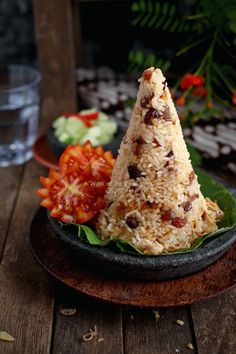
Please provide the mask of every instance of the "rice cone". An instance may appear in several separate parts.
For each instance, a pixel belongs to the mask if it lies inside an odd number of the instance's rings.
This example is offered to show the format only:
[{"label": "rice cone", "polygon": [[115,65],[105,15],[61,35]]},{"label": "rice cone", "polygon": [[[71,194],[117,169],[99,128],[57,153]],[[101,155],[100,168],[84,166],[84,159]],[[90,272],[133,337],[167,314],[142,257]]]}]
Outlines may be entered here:
[{"label": "rice cone", "polygon": [[135,106],[133,110],[129,126],[121,144],[119,154],[113,172],[110,184],[105,198],[106,208],[101,211],[96,225],[97,231],[102,239],[120,239],[130,242],[143,252],[147,254],[159,254],[165,252],[169,252],[184,248],[189,248],[194,240],[217,229],[216,221],[223,214],[215,202],[203,197],[189,157],[178,116],[171,97],[165,78],[160,69],[148,68],[139,79],[140,85]]}]

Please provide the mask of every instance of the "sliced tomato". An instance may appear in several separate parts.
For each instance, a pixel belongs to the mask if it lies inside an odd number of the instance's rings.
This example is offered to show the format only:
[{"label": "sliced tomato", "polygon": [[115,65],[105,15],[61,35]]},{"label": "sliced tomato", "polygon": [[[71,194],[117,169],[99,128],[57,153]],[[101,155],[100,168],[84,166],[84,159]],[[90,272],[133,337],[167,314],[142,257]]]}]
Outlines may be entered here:
[{"label": "sliced tomato", "polygon": [[90,120],[85,117],[81,116],[79,117],[78,117],[84,124],[86,127],[92,127],[93,125]]},{"label": "sliced tomato", "polygon": [[94,120],[98,118],[99,114],[99,112],[95,112],[91,113],[87,114],[88,113],[82,114],[80,112],[80,117],[85,118],[89,120]]},{"label": "sliced tomato", "polygon": [[93,120],[98,118],[99,114],[99,112],[85,113],[83,113],[83,114],[79,112],[77,113],[64,112],[62,115],[65,117],[69,118],[70,117],[85,118],[89,120]]},{"label": "sliced tomato", "polygon": [[43,198],[41,205],[49,209],[51,216],[59,219],[64,222],[83,223],[94,218],[104,206],[104,196],[108,186],[115,161],[110,152],[106,152],[100,147],[94,149],[89,141],[82,146],[77,145],[68,147],[61,156],[59,164],[59,172],[52,169],[50,170],[48,178],[44,177],[40,178],[43,188],[36,191],[36,194]]},{"label": "sliced tomato", "polygon": [[72,170],[79,175],[83,170],[83,177],[85,174],[88,180],[90,175],[97,180],[110,179],[111,174],[115,163],[115,160],[112,155],[110,151],[105,152],[101,146],[96,148],[95,149],[89,141],[82,146],[77,145],[73,146],[69,146],[62,155],[60,159],[60,170],[68,172],[72,172]]},{"label": "sliced tomato", "polygon": [[77,176],[81,171],[89,169],[90,172],[90,164],[89,160],[83,152],[80,146],[79,145],[75,145],[73,146],[68,146],[65,150],[63,154],[61,156],[59,163],[59,168],[61,172],[69,173],[73,173]]},{"label": "sliced tomato", "polygon": [[91,173],[92,175],[100,180],[107,179],[107,178],[109,179],[111,175],[113,168],[112,166],[108,165],[105,159],[101,157],[97,158],[92,158],[91,161]]}]

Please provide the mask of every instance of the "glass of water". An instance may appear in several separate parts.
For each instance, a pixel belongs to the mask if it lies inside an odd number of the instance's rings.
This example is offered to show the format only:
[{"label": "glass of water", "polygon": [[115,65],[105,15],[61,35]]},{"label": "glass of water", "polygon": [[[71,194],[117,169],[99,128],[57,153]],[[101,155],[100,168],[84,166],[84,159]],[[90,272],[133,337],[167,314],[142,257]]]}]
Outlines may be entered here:
[{"label": "glass of water", "polygon": [[41,80],[41,75],[37,70],[26,66],[16,65],[0,66],[0,167],[2,167],[24,163],[32,157],[32,152],[31,148],[35,141],[37,136],[40,98],[39,95],[39,84]]}]

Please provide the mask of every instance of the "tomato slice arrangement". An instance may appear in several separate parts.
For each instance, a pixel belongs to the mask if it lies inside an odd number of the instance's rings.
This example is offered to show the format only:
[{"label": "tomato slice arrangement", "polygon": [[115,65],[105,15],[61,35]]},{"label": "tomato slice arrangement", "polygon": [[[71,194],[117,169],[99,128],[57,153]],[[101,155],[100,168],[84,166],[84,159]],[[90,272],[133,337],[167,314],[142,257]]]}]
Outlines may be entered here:
[{"label": "tomato slice arrangement", "polygon": [[110,180],[115,161],[110,151],[105,152],[101,146],[94,148],[89,141],[82,146],[78,145],[72,146],[68,146],[61,156],[59,164],[59,172],[51,169],[48,177],[41,177],[40,181],[44,188],[36,190],[36,194],[43,198],[41,205],[49,209],[51,216],[59,219],[64,222],[71,223],[83,223],[95,217],[104,206],[104,196]]}]

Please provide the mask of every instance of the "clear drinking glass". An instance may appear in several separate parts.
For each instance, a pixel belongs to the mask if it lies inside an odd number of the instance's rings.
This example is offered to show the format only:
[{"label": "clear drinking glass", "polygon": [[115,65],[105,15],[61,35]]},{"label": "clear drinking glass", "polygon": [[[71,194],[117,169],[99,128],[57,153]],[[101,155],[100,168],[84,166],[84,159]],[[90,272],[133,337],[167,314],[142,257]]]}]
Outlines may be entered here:
[{"label": "clear drinking glass", "polygon": [[41,80],[41,75],[37,70],[26,66],[16,65],[0,66],[0,166],[3,167],[16,164],[21,164],[28,160],[32,157],[32,146],[37,136],[40,97],[39,96],[39,84]]}]

